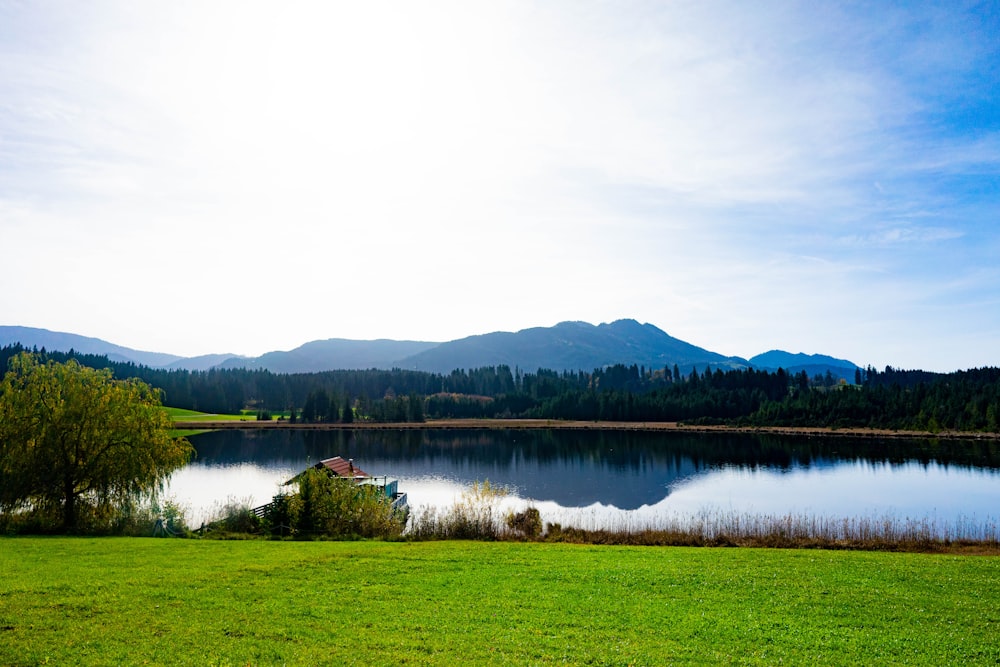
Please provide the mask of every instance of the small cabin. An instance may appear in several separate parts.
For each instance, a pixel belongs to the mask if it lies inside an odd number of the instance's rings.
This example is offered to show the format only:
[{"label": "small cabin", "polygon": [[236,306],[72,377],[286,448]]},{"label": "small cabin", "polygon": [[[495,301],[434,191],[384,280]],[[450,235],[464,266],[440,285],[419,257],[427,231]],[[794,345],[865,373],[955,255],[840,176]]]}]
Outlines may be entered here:
[{"label": "small cabin", "polygon": [[[392,503],[392,508],[402,513],[404,517],[404,523],[408,519],[409,511],[407,493],[398,491],[398,480],[382,476],[371,475],[355,465],[353,459],[346,459],[339,456],[320,461],[312,467],[319,470],[325,470],[332,476],[353,480],[357,486],[370,486],[384,494]],[[260,518],[266,515],[270,508],[274,506],[274,502],[250,509],[251,513]],[[303,472],[285,483],[285,485],[297,483]]]},{"label": "small cabin", "polygon": [[334,475],[340,477],[358,480],[372,477],[368,474],[354,465],[354,459],[345,459],[337,455],[336,457],[325,459],[315,464],[313,467],[320,470],[326,469]]}]

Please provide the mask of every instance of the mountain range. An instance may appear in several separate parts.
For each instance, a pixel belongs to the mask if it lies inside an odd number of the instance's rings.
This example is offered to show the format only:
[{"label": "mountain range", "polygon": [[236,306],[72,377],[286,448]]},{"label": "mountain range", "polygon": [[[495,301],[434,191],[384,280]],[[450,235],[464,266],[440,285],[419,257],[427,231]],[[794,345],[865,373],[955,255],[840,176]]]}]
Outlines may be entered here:
[{"label": "mountain range", "polygon": [[693,368],[703,371],[705,367],[728,369],[753,368],[774,370],[780,367],[791,373],[806,369],[810,376],[830,370],[836,377],[852,379],[856,365],[850,361],[817,354],[796,354],[775,350],[748,359],[721,355],[673,337],[651,324],[642,324],[630,318],[597,325],[581,322],[563,322],[551,327],[536,327],[514,332],[495,332],[444,342],[330,339],[312,341],[289,351],[272,351],[255,358],[229,354],[213,354],[187,358],[171,354],[135,350],[90,337],[19,326],[0,326],[0,346],[19,343],[25,347],[67,352],[71,349],[82,353],[104,355],[115,361],[125,361],[157,368],[196,370],[215,368],[258,368],[280,373],[300,373],[344,369],[396,368],[448,374],[451,370],[503,365],[532,372],[540,368],[561,371],[590,370],[616,364],[637,365],[652,369],[677,366],[685,375]]}]

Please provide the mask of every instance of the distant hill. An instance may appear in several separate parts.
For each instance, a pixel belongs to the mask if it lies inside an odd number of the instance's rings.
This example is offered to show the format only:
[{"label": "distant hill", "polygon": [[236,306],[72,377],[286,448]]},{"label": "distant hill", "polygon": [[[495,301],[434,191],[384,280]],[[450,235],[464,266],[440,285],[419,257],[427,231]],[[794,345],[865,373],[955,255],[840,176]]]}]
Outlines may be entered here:
[{"label": "distant hill", "polygon": [[799,373],[804,370],[811,377],[818,375],[824,375],[829,370],[834,377],[845,379],[853,383],[855,370],[860,367],[850,361],[819,354],[791,353],[779,350],[773,350],[750,358],[749,362],[755,367],[772,371],[781,368],[790,373]]},{"label": "distant hill", "polygon": [[164,366],[166,368],[172,370],[182,369],[192,371],[201,371],[223,366],[232,360],[237,361],[248,358],[242,356],[231,354],[209,354],[192,357],[184,358]]},{"label": "distant hill", "polygon": [[140,351],[110,343],[101,339],[81,336],[76,334],[49,331],[45,329],[15,326],[0,326],[0,346],[4,346],[19,343],[25,347],[67,352],[71,349],[84,354],[104,355],[115,361],[131,362],[152,367],[163,367],[181,361],[183,357],[164,353]]},{"label": "distant hill", "polygon": [[331,339],[311,341],[289,351],[272,351],[258,357],[242,357],[231,354],[214,354],[188,358],[163,353],[139,351],[95,338],[28,327],[0,326],[0,346],[20,342],[24,347],[105,355],[116,361],[127,361],[156,368],[203,370],[214,368],[258,368],[280,373],[303,373],[342,369],[353,370],[397,368],[449,374],[452,370],[504,365],[530,372],[543,368],[559,371],[591,370],[615,364],[636,365],[655,370],[676,365],[686,376],[694,367],[703,372],[705,367],[728,369],[752,367],[774,370],[780,367],[792,373],[806,370],[810,377],[829,371],[852,382],[856,365],[849,361],[818,354],[796,354],[775,350],[747,359],[725,356],[672,337],[652,324],[642,324],[630,318],[613,322],[596,325],[583,322],[563,322],[551,327],[536,327],[513,332],[494,332],[441,343],[416,341]]},{"label": "distant hill", "polygon": [[741,368],[749,365],[746,360],[714,353],[672,337],[651,324],[640,324],[634,320],[620,320],[609,324],[593,325],[582,322],[564,322],[551,327],[530,328],[516,332],[495,332],[442,343],[384,340],[365,341],[342,339],[312,341],[290,351],[274,351],[251,359],[227,359],[220,368],[260,368],[283,373],[315,372],[340,369],[397,368],[449,374],[452,370],[504,365],[529,371],[544,368],[559,371],[589,370],[619,363],[654,368],[677,365],[687,373],[695,366],[702,370],[706,367]]},{"label": "distant hill", "polygon": [[282,373],[302,373],[338,370],[389,369],[400,366],[399,360],[435,347],[439,343],[410,341],[329,339],[310,342],[289,351],[273,351],[255,358],[231,358],[220,364],[220,368],[260,368]]},{"label": "distant hill", "polygon": [[676,365],[686,373],[695,365],[702,371],[705,366],[728,368],[743,368],[749,365],[747,361],[736,357],[726,357],[672,337],[651,324],[641,324],[629,318],[607,324],[593,325],[583,322],[564,322],[548,328],[531,328],[512,333],[501,332],[472,336],[442,344],[402,360],[397,364],[400,368],[443,373],[459,368],[473,368],[503,364],[533,372],[540,368],[562,371],[589,370],[615,364],[638,365],[653,369]]}]

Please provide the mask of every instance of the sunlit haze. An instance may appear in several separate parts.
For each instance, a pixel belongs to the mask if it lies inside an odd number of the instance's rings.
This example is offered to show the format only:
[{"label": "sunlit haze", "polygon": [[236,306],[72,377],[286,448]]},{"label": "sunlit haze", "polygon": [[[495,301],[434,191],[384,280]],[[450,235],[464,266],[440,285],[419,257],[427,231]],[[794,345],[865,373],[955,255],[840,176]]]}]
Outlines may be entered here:
[{"label": "sunlit haze", "polygon": [[858,363],[945,371],[1000,363],[1000,14],[995,3],[635,2],[26,2],[0,0],[0,324],[39,327],[101,338],[128,347],[190,356],[218,351],[254,355],[328,337],[438,341],[577,320],[596,323],[631,317],[718,353],[748,357],[771,349],[828,354]]}]

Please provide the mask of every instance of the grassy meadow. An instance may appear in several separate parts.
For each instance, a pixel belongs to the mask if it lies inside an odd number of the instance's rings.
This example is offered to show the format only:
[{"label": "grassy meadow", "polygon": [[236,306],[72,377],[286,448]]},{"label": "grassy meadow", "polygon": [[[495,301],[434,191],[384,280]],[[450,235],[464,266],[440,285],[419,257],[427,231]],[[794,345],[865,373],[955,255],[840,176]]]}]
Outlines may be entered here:
[{"label": "grassy meadow", "polygon": [[196,664],[200,665],[295,664],[529,664],[656,665],[674,663],[807,664],[997,664],[1000,657],[1000,557],[806,550],[619,547],[505,542],[300,542],[101,538],[2,538],[0,550],[0,664]]},{"label": "grassy meadow", "polygon": [[[239,414],[214,414],[206,413],[185,409],[165,406],[163,409],[172,420],[186,422],[209,422],[232,421],[240,421],[255,420],[255,414],[250,411],[243,411]],[[186,437],[205,432],[205,430],[191,429],[175,429],[170,432],[175,436]]]},{"label": "grassy meadow", "polygon": [[186,422],[191,421],[235,421],[253,419],[255,415],[246,410],[240,414],[216,414],[206,413],[179,408],[169,407],[162,408],[172,419]]}]

